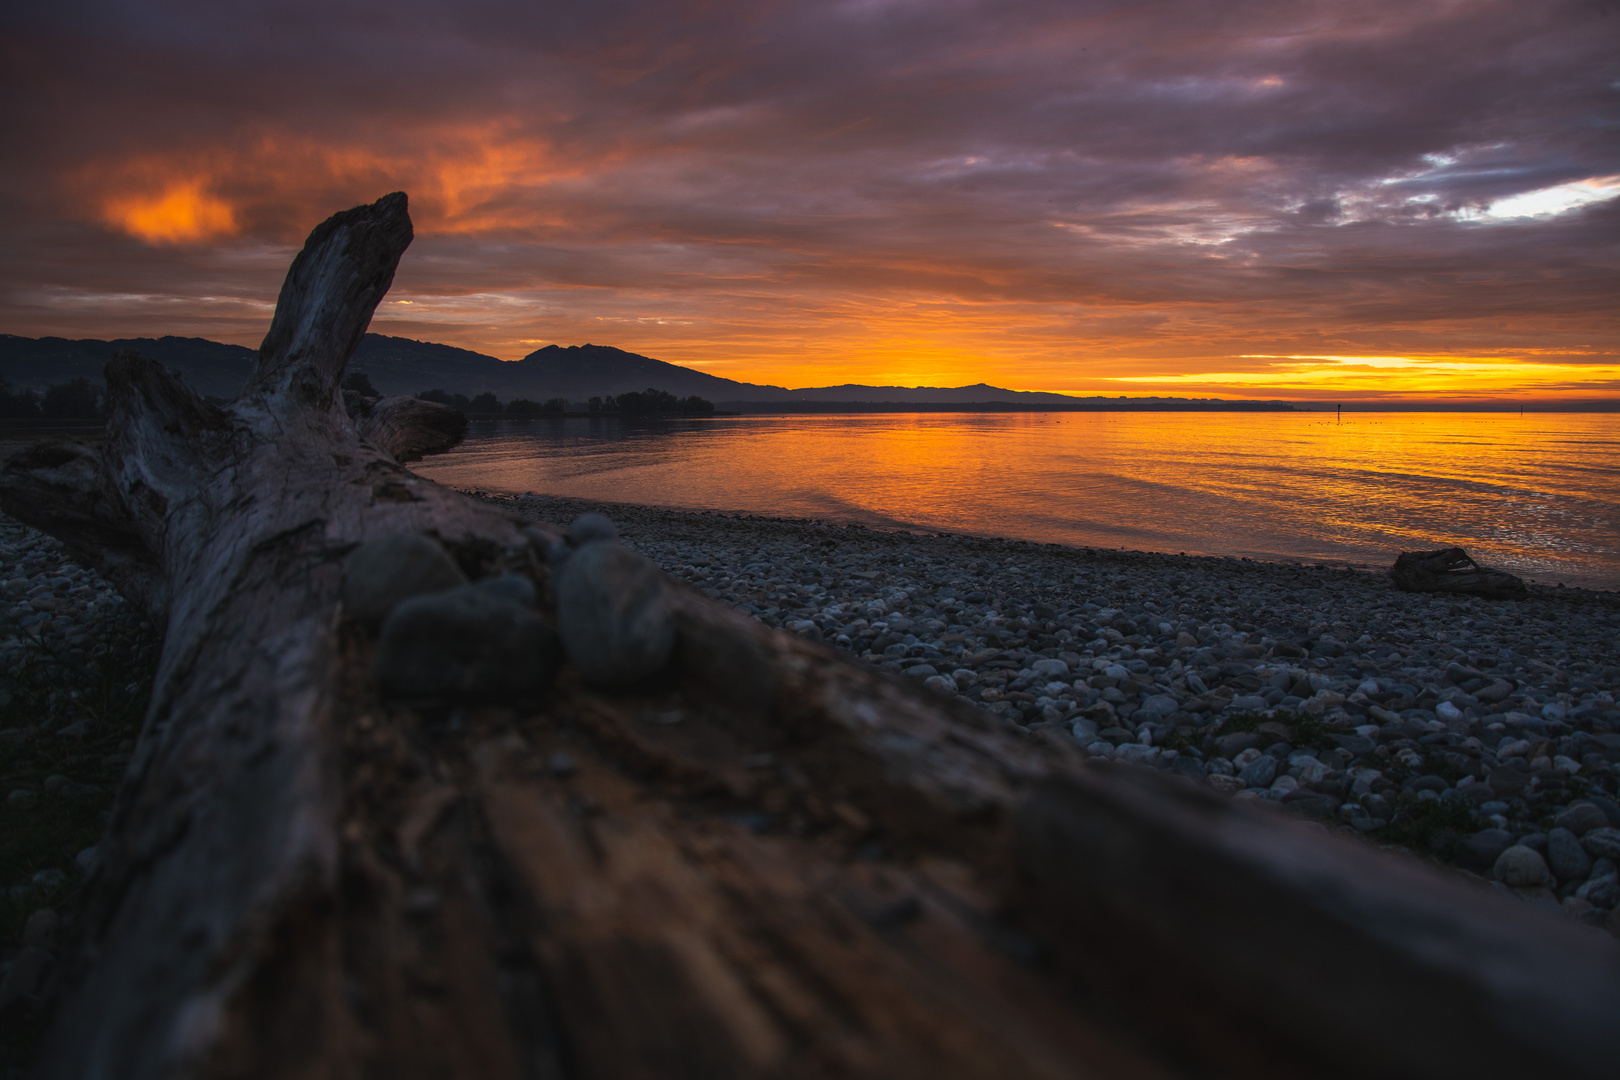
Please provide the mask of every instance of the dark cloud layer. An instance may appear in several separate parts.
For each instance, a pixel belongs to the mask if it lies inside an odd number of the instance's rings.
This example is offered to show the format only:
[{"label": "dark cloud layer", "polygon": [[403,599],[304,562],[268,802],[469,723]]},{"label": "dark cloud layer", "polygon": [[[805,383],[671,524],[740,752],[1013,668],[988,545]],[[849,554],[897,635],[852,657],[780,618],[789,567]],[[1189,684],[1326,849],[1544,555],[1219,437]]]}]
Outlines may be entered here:
[{"label": "dark cloud layer", "polygon": [[587,3],[80,3],[11,8],[3,20],[7,153],[0,167],[0,331],[110,337],[171,331],[256,344],[290,252],[326,213],[401,187],[410,192],[419,233],[377,327],[516,357],[545,342],[602,341],[761,382],[997,382],[1031,388],[1383,394],[1484,390],[1596,394],[1620,391],[1614,299],[1620,287],[1620,4],[1583,2],[1083,2],[610,0]]}]

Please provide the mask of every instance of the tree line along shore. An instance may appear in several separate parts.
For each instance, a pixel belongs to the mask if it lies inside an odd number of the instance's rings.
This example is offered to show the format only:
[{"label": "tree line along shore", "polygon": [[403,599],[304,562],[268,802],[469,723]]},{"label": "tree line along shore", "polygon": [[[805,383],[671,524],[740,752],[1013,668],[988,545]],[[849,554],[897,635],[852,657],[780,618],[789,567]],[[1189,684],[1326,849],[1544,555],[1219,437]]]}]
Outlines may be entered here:
[{"label": "tree line along shore", "polygon": [[[451,407],[472,416],[523,419],[539,417],[594,416],[651,417],[672,416],[695,417],[716,415],[715,404],[695,394],[682,397],[649,386],[645,391],[593,396],[584,402],[571,402],[561,397],[540,401],[517,397],[503,402],[493,391],[470,396],[437,388],[420,391],[416,397]],[[0,420],[98,420],[104,417],[104,392],[101,385],[84,376],[72,378],[39,391],[29,387],[15,389],[0,376]],[[381,398],[366,374],[356,372],[344,378],[344,391],[368,398]]]},{"label": "tree line along shore", "polygon": [[[417,392],[416,397],[456,409],[470,416],[526,419],[538,417],[599,416],[650,417],[673,416],[698,417],[716,415],[713,403],[694,394],[683,398],[655,388],[616,395],[592,396],[584,403],[572,402],[560,397],[539,401],[516,397],[503,403],[496,394],[487,391],[473,396],[447,392],[441,387]],[[344,390],[366,397],[380,396],[372,387],[368,377],[362,373],[354,373],[345,378]]]}]

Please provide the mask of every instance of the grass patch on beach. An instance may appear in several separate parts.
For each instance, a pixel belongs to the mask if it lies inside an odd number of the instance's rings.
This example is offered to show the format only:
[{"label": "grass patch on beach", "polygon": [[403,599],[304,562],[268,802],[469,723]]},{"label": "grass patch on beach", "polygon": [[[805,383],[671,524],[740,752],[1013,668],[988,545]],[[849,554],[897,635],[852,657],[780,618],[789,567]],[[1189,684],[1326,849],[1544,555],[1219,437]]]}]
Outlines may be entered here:
[{"label": "grass patch on beach", "polygon": [[1462,838],[1474,829],[1472,809],[1464,800],[1454,799],[1417,800],[1402,796],[1397,804],[1398,808],[1389,824],[1375,833],[1378,843],[1401,846],[1449,861],[1456,857]]},{"label": "grass patch on beach", "polygon": [[[1167,729],[1161,728],[1154,732],[1153,744],[1163,750],[1173,750],[1184,754],[1189,753],[1199,746],[1201,740],[1195,736],[1191,738],[1179,729]],[[1202,758],[1201,752],[1198,756]]]},{"label": "grass patch on beach", "polygon": [[1237,732],[1259,732],[1262,725],[1269,723],[1280,724],[1288,733],[1287,743],[1294,748],[1327,745],[1332,730],[1319,719],[1307,713],[1299,712],[1278,711],[1272,715],[1255,712],[1243,712],[1224,718],[1219,731],[1222,735]]}]

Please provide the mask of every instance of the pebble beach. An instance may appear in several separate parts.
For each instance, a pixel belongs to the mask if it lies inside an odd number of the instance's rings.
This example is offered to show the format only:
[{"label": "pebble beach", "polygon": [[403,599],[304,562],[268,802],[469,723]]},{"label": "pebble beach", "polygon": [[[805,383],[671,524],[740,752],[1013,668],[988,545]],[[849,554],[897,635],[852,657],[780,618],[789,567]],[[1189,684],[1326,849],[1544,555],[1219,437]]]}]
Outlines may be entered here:
[{"label": "pebble beach", "polygon": [[1528,903],[1620,935],[1620,804],[1616,798],[1620,750],[1620,593],[1533,586],[1527,600],[1499,601],[1399,592],[1384,572],[1073,547],[970,536],[901,533],[814,521],[682,511],[535,496],[483,496],[539,519],[565,524],[581,512],[605,512],[623,537],[675,578],[774,627],[816,640],[989,712],[1035,739],[1070,742],[1093,760],[1168,771],[1242,799],[1259,800],[1377,843],[1451,866]]},{"label": "pebble beach", "polygon": [[[625,543],[647,555],[671,577],[749,615],[986,711],[1004,727],[1117,767],[1158,769],[1471,874],[1484,886],[1620,936],[1620,706],[1620,594],[1534,586],[1526,601],[1493,601],[1400,593],[1385,574],[1341,568],[1064,546],[972,536],[893,532],[825,522],[686,511],[535,496],[473,494],[521,514],[563,525],[590,510],[609,515]],[[109,804],[134,731],[100,731],[68,701],[41,715],[14,684],[26,658],[47,655],[94,670],[111,634],[136,635],[138,618],[102,578],[68,559],[57,541],[0,517],[0,698],[6,818],[19,827],[57,801]],[[0,896],[41,949],[53,931],[48,905],[68,895],[95,861],[92,843],[42,865],[35,855],[0,882]],[[15,981],[17,946],[9,945],[5,977]]]},{"label": "pebble beach", "polygon": [[69,560],[59,542],[0,515],[0,1013],[15,1022],[0,1027],[0,1077],[20,1076],[41,1030],[27,1018],[36,1017],[53,984],[62,918],[74,909],[83,885],[96,866],[98,847],[143,719],[159,642],[158,634],[100,575]]}]

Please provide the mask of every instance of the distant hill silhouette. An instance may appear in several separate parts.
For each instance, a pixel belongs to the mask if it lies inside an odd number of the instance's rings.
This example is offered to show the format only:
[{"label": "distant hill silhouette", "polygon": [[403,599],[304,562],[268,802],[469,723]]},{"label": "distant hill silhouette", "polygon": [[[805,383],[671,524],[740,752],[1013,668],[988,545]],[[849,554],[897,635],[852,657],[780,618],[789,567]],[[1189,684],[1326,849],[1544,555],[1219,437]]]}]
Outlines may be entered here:
[{"label": "distant hill silhouette", "polygon": [[[505,402],[518,397],[541,402],[560,397],[572,402],[654,388],[682,397],[697,395],[724,409],[748,411],[776,407],[799,411],[837,410],[843,404],[940,406],[990,404],[1006,407],[1137,408],[1255,408],[1259,403],[1200,402],[1184,399],[1079,398],[1055,393],[1013,391],[984,384],[950,388],[846,385],[796,389],[734,381],[605,345],[545,346],[514,362],[447,345],[377,334],[366,334],[348,369],[366,375],[382,394],[413,394],[434,388],[472,397],[489,391]],[[14,388],[42,388],[80,375],[100,381],[102,366],[118,348],[131,348],[181,373],[200,393],[223,398],[234,397],[244,384],[256,356],[255,350],[196,338],[169,337],[104,340],[33,339],[0,334],[0,373]]]},{"label": "distant hill silhouette", "polygon": [[187,382],[202,394],[222,398],[234,397],[246,381],[257,355],[255,350],[199,338],[174,337],[103,340],[93,339],[75,340],[53,337],[35,339],[10,335],[0,335],[0,374],[15,388],[31,387],[38,389],[82,376],[100,383],[104,364],[117,350],[129,348],[180,372]]},{"label": "distant hill silhouette", "polygon": [[390,395],[407,394],[438,388],[471,396],[490,390],[503,397],[520,396],[503,393],[510,364],[495,357],[452,346],[398,337],[367,333],[351,359],[348,371],[366,373],[380,392]]},{"label": "distant hill silhouette", "polygon": [[695,394],[710,400],[735,399],[747,395],[763,394],[768,397],[791,393],[783,388],[742,383],[612,347],[587,343],[579,346],[548,345],[515,362],[510,377],[515,384],[543,389],[544,396],[583,400],[593,396],[640,391],[652,387],[684,397]]}]

